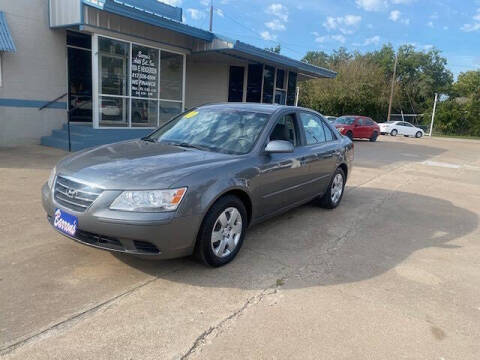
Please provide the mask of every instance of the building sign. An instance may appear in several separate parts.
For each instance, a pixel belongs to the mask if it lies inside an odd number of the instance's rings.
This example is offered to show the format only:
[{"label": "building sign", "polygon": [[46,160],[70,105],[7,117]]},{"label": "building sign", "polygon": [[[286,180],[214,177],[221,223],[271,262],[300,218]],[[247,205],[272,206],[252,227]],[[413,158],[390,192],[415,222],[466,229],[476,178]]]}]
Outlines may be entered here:
[{"label": "building sign", "polygon": [[83,0],[83,3],[96,7],[103,10],[106,0]]},{"label": "building sign", "polygon": [[158,50],[142,46],[134,45],[132,47],[131,74],[131,97],[152,98],[157,98],[158,94]]}]

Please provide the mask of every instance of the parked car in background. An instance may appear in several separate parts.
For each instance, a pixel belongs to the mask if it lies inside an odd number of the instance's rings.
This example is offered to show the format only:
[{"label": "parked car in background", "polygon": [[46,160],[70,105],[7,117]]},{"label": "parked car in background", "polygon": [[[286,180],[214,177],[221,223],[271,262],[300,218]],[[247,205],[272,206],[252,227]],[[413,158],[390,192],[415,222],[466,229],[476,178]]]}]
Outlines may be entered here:
[{"label": "parked car in background", "polygon": [[324,116],[324,117],[328,122],[333,123],[337,118],[338,117],[332,116]]},{"label": "parked car in background", "polygon": [[50,223],[60,233],[83,244],[106,250],[154,258],[172,258],[194,254],[209,266],[221,266],[231,261],[241,248],[247,227],[317,198],[322,206],[333,210],[340,204],[353,159],[353,142],[342,136],[316,112],[304,108],[256,104],[217,104],[198,107],[175,117],[150,135],[142,139],[120,142],[74,153],[61,160],[52,171],[47,183],[42,187],[42,202]]},{"label": "parked car in background", "polygon": [[334,125],[341,134],[350,138],[350,139],[359,138],[364,138],[368,139],[372,142],[376,141],[378,136],[380,133],[380,129],[377,123],[368,117],[360,116],[343,116],[338,118],[334,121]]},{"label": "parked car in background", "polygon": [[400,135],[409,136],[415,136],[416,138],[420,138],[424,135],[424,131],[420,128],[416,127],[408,122],[398,121],[391,121],[379,124],[380,128],[380,132],[382,135],[389,134],[392,136]]}]

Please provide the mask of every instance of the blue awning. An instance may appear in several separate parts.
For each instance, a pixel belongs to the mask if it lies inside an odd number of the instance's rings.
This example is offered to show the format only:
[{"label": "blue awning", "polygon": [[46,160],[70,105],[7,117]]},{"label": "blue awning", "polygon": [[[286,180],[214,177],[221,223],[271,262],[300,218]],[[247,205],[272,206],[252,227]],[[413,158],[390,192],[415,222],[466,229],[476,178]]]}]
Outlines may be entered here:
[{"label": "blue awning", "polygon": [[224,38],[225,37],[215,36],[220,41],[217,43],[212,43],[212,45],[209,49],[199,52],[217,52],[233,56],[238,58],[270,64],[278,66],[283,66],[306,76],[317,78],[336,78],[337,73],[331,70],[316,66],[275,53],[271,51],[262,49],[240,41],[236,41]]},{"label": "blue awning", "polygon": [[1,10],[0,12],[0,51],[11,52],[15,52],[16,48],[7,23],[5,15]]}]

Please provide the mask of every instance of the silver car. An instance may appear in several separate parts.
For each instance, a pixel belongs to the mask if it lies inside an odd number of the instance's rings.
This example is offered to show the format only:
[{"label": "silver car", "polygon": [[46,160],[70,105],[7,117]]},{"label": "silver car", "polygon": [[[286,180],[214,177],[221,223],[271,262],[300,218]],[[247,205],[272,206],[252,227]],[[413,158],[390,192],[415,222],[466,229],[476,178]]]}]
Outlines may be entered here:
[{"label": "silver car", "polygon": [[60,161],[53,170],[48,181],[42,188],[43,205],[50,223],[60,233],[83,244],[111,251],[164,259],[194,254],[209,266],[221,266],[231,261],[240,250],[248,227],[254,224],[315,199],[324,207],[332,209],[340,204],[353,158],[353,145],[350,139],[341,136],[320,114],[308,109],[275,105],[247,104],[217,104],[198,107],[178,116],[145,138],[106,145],[72,154]]}]

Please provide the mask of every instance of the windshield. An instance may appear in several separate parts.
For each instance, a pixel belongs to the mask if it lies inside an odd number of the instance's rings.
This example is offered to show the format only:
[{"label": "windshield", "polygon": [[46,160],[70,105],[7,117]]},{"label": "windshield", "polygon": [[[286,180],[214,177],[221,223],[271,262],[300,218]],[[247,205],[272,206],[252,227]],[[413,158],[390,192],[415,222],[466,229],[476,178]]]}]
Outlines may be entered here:
[{"label": "windshield", "polygon": [[354,124],[355,120],[355,118],[353,117],[339,117],[333,122],[336,124],[341,124],[350,125]]},{"label": "windshield", "polygon": [[203,150],[232,154],[247,154],[252,148],[260,134],[270,115],[269,114],[246,111],[241,111],[229,108],[199,108],[181,115],[156,131],[143,140],[165,143],[185,147],[197,148]]}]

